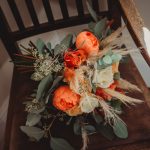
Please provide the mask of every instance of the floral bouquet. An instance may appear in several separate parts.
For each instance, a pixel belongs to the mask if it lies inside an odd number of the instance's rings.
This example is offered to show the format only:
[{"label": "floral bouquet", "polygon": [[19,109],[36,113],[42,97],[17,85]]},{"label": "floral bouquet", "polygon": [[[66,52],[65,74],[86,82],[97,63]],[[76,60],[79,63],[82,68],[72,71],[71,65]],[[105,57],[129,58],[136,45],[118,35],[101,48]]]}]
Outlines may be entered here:
[{"label": "floral bouquet", "polygon": [[[112,140],[114,136],[124,139],[128,137],[128,133],[126,124],[119,116],[123,113],[122,105],[132,105],[141,103],[141,100],[127,96],[126,93],[134,91],[141,92],[141,90],[135,85],[120,77],[120,73],[118,68],[120,63],[122,63],[131,50],[130,51],[119,45],[120,37],[122,31],[125,27],[121,27],[114,31],[111,28],[113,21],[103,17],[99,22],[97,16],[88,3],[87,4],[90,12],[95,22],[90,22],[88,25],[89,28],[81,32],[75,37],[71,34],[67,35],[62,41],[53,48],[51,47],[51,43],[45,43],[40,39],[37,40],[36,44],[30,41],[29,44],[29,48],[21,47],[25,54],[16,54],[16,65],[20,71],[24,73],[28,72],[32,72],[31,79],[39,83],[38,86],[28,98],[29,99],[33,99],[25,102],[25,109],[28,113],[27,118],[26,125],[21,127],[22,131],[31,138],[38,141],[42,138],[50,138],[50,145],[53,150],[71,150],[75,148],[64,138],[57,137],[52,134],[53,125],[56,121],[71,126],[72,134],[79,135],[81,136],[83,145],[81,149],[84,150],[88,147],[89,137],[98,132],[107,138]],[[136,50],[132,50],[133,53]]]}]

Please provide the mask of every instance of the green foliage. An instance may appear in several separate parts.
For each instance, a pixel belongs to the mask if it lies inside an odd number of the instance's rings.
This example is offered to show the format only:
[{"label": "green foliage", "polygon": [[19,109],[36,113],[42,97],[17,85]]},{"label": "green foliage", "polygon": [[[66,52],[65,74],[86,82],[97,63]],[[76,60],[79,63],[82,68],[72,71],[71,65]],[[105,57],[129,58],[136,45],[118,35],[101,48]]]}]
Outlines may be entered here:
[{"label": "green foliage", "polygon": [[54,54],[55,56],[62,53],[62,55],[65,51],[66,50],[72,45],[73,35],[72,34],[68,34],[60,43],[61,44],[57,44],[54,49]]},{"label": "green foliage", "polygon": [[113,140],[115,137],[112,127],[108,124],[104,124],[100,123],[102,124],[97,125],[97,130],[106,138],[110,140]]},{"label": "green foliage", "polygon": [[[34,107],[30,112],[30,113],[39,114],[45,110],[45,105],[44,105],[38,109],[34,109]],[[42,103],[43,105],[43,102]]]},{"label": "green foliage", "polygon": [[74,150],[74,149],[65,139],[61,138],[59,138],[51,137],[50,141],[50,145],[52,149],[53,150]]},{"label": "green foliage", "polygon": [[48,103],[49,97],[54,88],[56,87],[63,78],[63,76],[57,76],[55,80],[54,78],[54,80],[51,87],[50,88],[47,93],[48,93],[46,97],[46,103]]},{"label": "green foliage", "polygon": [[93,9],[88,0],[86,0],[86,4],[89,12],[94,21],[97,22],[98,20],[97,14],[96,13]]},{"label": "green foliage", "polygon": [[45,132],[43,132],[45,131],[39,128],[35,127],[22,126],[19,128],[23,131],[21,132],[24,132],[28,137],[36,139],[38,141],[42,138],[43,138]]},{"label": "green foliage", "polygon": [[96,132],[96,130],[94,126],[92,125],[88,125],[90,124],[85,125],[84,123],[82,124],[78,121],[80,120],[76,120],[76,122],[74,124],[73,129],[75,134],[77,135],[81,135],[82,133],[82,126],[87,133],[88,134],[92,134]]},{"label": "green foliage", "polygon": [[49,41],[47,44],[47,48],[51,51],[52,47],[51,49],[51,43]]},{"label": "green foliage", "polygon": [[79,135],[81,135],[81,125],[77,119],[73,126],[73,128],[74,134]]},{"label": "green foliage", "polygon": [[27,117],[26,126],[33,126],[37,124],[37,122],[38,124],[41,119],[41,115],[32,113],[29,113]]},{"label": "green foliage", "polygon": [[98,113],[94,112],[93,115],[94,118],[97,124],[99,124],[103,122],[103,120],[102,115],[101,117]]},{"label": "green foliage", "polygon": [[114,123],[113,130],[116,136],[120,138],[125,139],[128,137],[128,131],[126,126],[125,123],[124,123],[120,120],[118,120],[118,121]]},{"label": "green foliage", "polygon": [[122,108],[121,105],[122,107],[122,102],[119,100],[111,100],[111,105],[115,110],[120,111],[120,114],[122,112]]},{"label": "green foliage", "polygon": [[89,28],[91,32],[94,32],[95,23],[94,22],[90,22],[88,25],[88,29]]},{"label": "green foliage", "polygon": [[43,51],[45,44],[42,39],[37,39],[36,43],[36,47],[37,47],[39,53],[42,54],[43,52]]},{"label": "green foliage", "polygon": [[97,22],[94,28],[94,32],[96,36],[97,35],[99,39],[100,37],[100,40],[103,36],[104,30],[105,32],[106,26],[107,18],[105,18],[101,19],[98,23]]},{"label": "green foliage", "polygon": [[39,84],[38,87],[36,98],[38,100],[42,100],[46,91],[50,85],[53,79],[52,74],[49,74],[49,75],[42,79]]},{"label": "green foliage", "polygon": [[94,126],[90,125],[84,125],[84,129],[86,130],[87,134],[92,134],[96,132],[96,130]]},{"label": "green foliage", "polygon": [[116,72],[118,73],[114,73],[114,80],[119,80],[120,78],[120,72]]}]

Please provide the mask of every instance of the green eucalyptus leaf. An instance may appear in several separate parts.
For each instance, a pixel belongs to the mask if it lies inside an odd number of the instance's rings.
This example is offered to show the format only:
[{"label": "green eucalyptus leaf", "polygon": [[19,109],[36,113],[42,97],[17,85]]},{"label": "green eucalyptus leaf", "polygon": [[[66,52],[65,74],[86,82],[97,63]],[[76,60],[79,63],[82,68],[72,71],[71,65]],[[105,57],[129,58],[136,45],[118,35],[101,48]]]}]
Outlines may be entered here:
[{"label": "green eucalyptus leaf", "polygon": [[50,85],[53,79],[52,74],[49,74],[49,75],[43,78],[40,82],[38,86],[38,88],[36,98],[38,100],[42,100],[44,95],[46,91]]},{"label": "green eucalyptus leaf", "polygon": [[94,112],[96,113],[93,113],[93,116],[97,124],[99,124],[103,122],[103,120],[102,115],[101,117],[98,113]]},{"label": "green eucalyptus leaf", "polygon": [[32,113],[29,113],[27,116],[26,126],[33,126],[37,124],[37,122],[38,124],[41,119],[41,115]]},{"label": "green eucalyptus leaf", "polygon": [[51,51],[52,47],[51,49],[51,43],[49,41],[47,44],[47,48]]},{"label": "green eucalyptus leaf", "polygon": [[43,138],[45,132],[43,132],[45,131],[39,128],[35,127],[21,126],[20,128],[22,132],[24,132],[28,137],[36,139],[38,141],[42,138]]},{"label": "green eucalyptus leaf", "polygon": [[107,18],[104,18],[101,20],[95,25],[94,32],[99,38],[103,38],[102,37],[104,30],[106,27]]},{"label": "green eucalyptus leaf", "polygon": [[77,135],[81,135],[81,126],[78,120],[74,123],[73,127],[74,133]]},{"label": "green eucalyptus leaf", "polygon": [[98,18],[95,11],[93,9],[88,0],[86,0],[86,4],[89,12],[94,21],[97,22],[98,20]]},{"label": "green eucalyptus leaf", "polygon": [[53,83],[48,92],[48,95],[46,97],[46,103],[48,103],[49,97],[54,88],[56,87],[63,78],[63,76],[57,76],[56,79],[54,79]]},{"label": "green eucalyptus leaf", "polygon": [[43,53],[43,49],[45,45],[45,44],[42,39],[37,39],[36,43],[36,47],[37,47],[39,53],[42,54]]},{"label": "green eucalyptus leaf", "polygon": [[52,149],[53,150],[74,150],[74,149],[65,139],[61,138],[59,138],[51,137],[50,141],[50,145]]},{"label": "green eucalyptus leaf", "polygon": [[124,124],[126,123],[124,123],[120,120],[119,120],[115,122],[113,128],[113,130],[116,136],[120,138],[125,139],[128,137],[128,133],[127,126]]},{"label": "green eucalyptus leaf", "polygon": [[122,111],[122,106],[121,108],[122,104],[123,103],[119,100],[111,100],[111,105],[115,110],[120,111],[120,115]]},{"label": "green eucalyptus leaf", "polygon": [[88,28],[93,32],[94,32],[95,23],[93,22],[91,22],[88,24]]},{"label": "green eucalyptus leaf", "polygon": [[96,132],[96,130],[94,126],[90,125],[85,125],[84,128],[86,130],[87,134],[92,134]]},{"label": "green eucalyptus leaf", "polygon": [[69,48],[72,44],[73,36],[72,34],[68,34],[60,43],[61,44],[57,44],[54,49],[54,55],[56,55],[62,53],[63,55],[63,52]]},{"label": "green eucalyptus leaf", "polygon": [[98,126],[97,124],[97,129],[103,136],[109,140],[113,140],[115,137],[112,127],[108,124],[99,124]]}]

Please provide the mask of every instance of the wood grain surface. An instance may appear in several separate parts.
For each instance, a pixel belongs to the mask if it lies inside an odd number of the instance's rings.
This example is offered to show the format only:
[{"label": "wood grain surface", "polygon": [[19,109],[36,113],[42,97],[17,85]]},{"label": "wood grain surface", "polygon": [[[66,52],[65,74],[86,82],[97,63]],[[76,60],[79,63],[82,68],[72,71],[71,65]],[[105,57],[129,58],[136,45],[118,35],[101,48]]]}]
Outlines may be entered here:
[{"label": "wood grain surface", "polygon": [[[149,142],[145,142],[150,140],[150,110],[145,99],[150,98],[148,94],[147,96],[149,90],[144,86],[144,82],[135,68],[134,64],[133,64],[132,60],[129,60],[128,64],[121,64],[120,69],[123,78],[135,83],[140,87],[142,87],[143,94],[135,93],[130,94],[131,96],[139,98],[144,100],[143,104],[138,105],[133,107],[125,107],[123,115],[121,116],[126,123],[129,131],[129,135],[128,139],[124,140],[117,139],[110,141],[101,136],[102,135],[97,134],[90,136],[90,142],[88,150],[101,150],[105,149],[114,150],[114,149],[121,150],[143,150],[141,149],[135,149],[138,148],[143,144],[139,144],[144,141],[144,147],[150,148]],[[29,79],[29,76],[25,76],[17,73],[13,80],[13,84],[12,88],[11,99],[10,103],[7,128],[5,142],[5,150],[34,150],[32,149],[41,150],[49,150],[49,141],[45,140],[41,140],[41,141],[37,143],[33,142],[30,142],[28,138],[25,134],[20,131],[19,126],[24,125],[26,118],[26,114],[24,111],[24,105],[22,104],[26,96],[31,93],[36,84]],[[52,131],[53,134],[61,137],[65,137],[77,150],[79,150],[81,146],[81,137],[76,136],[72,134],[72,128],[63,124],[59,124],[56,122]]]}]

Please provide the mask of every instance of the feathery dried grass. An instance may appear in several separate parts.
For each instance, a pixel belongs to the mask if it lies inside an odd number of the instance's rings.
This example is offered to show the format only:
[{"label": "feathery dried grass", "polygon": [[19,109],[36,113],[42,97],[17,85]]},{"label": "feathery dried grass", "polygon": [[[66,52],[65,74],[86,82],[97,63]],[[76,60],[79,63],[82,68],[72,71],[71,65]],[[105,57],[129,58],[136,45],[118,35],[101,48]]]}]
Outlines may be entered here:
[{"label": "feathery dried grass", "polygon": [[140,89],[135,85],[131,83],[124,79],[120,78],[120,80],[118,80],[119,84],[118,83],[117,87],[130,91],[135,91],[142,92],[141,89]]},{"label": "feathery dried grass", "polygon": [[116,91],[109,89],[104,89],[105,92],[118,99],[123,103],[126,105],[130,104],[131,105],[139,104],[143,102],[142,100],[130,97],[122,94]]},{"label": "feathery dried grass", "polygon": [[119,54],[123,56],[133,53],[137,52],[141,52],[140,51],[139,49],[128,49],[128,50],[125,48],[121,49],[113,50],[113,52]]},{"label": "feathery dried grass", "polygon": [[110,35],[103,40],[101,42],[101,46],[104,47],[113,42],[122,32],[125,28],[127,26],[124,26],[119,28]]},{"label": "feathery dried grass", "polygon": [[82,133],[82,137],[83,145],[81,149],[82,150],[86,150],[88,147],[89,140],[88,135],[85,129],[84,128],[83,126],[81,129]]},{"label": "feathery dried grass", "polygon": [[118,120],[125,124],[123,120],[117,115],[121,113],[119,112],[121,111],[115,110],[103,100],[99,100],[100,105],[103,111],[104,111],[105,117],[105,121],[111,125],[112,127]]}]

